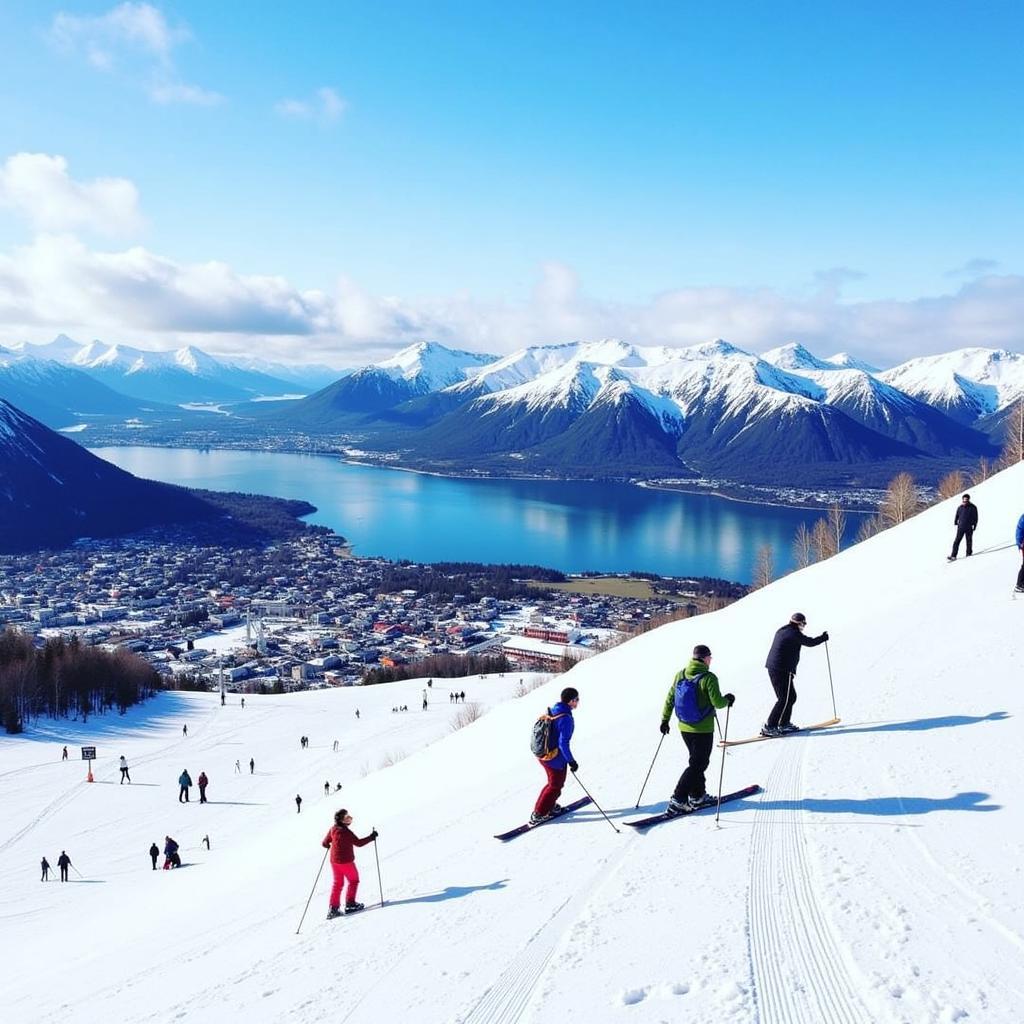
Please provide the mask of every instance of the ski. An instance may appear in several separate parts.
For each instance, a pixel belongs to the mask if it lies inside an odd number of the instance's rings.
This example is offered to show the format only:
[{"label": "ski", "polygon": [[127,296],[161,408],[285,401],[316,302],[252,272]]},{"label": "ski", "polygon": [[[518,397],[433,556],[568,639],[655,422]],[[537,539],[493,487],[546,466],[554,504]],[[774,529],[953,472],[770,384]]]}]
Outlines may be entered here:
[{"label": "ski", "polygon": [[840,723],[842,719],[834,718],[829,720],[809,726],[802,727],[795,732],[773,737],[760,735],[738,740],[729,740],[726,742],[719,741],[718,747],[728,747],[775,739],[782,739],[788,736],[796,736],[806,732],[824,729]]},{"label": "ski", "polygon": [[557,819],[590,803],[592,799],[588,796],[567,805],[563,808],[562,812],[534,825],[527,823],[507,832],[495,835],[494,838],[504,841],[508,841],[518,836],[528,832],[549,822]]},{"label": "ski", "polygon": [[[718,800],[700,808],[675,815],[669,815],[666,811],[639,820],[622,822],[623,824],[640,829],[646,828],[660,823],[686,817],[706,811],[716,809],[718,805]],[[755,784],[745,788],[722,796],[721,800],[722,804],[747,797],[755,794],[761,791],[761,787]]]}]

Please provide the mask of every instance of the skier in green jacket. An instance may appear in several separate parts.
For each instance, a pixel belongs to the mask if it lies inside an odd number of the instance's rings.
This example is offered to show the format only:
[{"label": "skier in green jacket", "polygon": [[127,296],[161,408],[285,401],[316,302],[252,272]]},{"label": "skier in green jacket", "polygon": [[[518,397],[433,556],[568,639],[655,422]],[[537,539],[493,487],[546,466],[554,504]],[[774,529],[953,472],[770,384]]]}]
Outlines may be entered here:
[{"label": "skier in green jacket", "polygon": [[732,707],[736,697],[731,693],[721,694],[717,676],[710,671],[711,651],[706,645],[700,644],[693,649],[693,656],[687,666],[675,676],[663,706],[661,726],[661,734],[668,735],[671,717],[674,711],[679,719],[679,728],[689,754],[688,764],[678,781],[666,811],[670,815],[682,814],[714,802],[714,797],[706,792],[705,775],[713,748],[715,724],[715,708]]}]

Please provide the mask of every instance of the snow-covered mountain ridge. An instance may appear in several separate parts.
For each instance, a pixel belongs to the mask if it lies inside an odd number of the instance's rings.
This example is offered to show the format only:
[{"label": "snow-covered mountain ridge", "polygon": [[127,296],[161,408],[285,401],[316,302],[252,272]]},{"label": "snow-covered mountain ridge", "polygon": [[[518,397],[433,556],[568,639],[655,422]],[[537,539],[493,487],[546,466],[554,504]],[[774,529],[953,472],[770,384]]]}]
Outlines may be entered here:
[{"label": "snow-covered mountain ridge", "polygon": [[[576,1022],[711,1020],[731,1024],[916,1024],[976,1021],[1014,1024],[1024,986],[1023,803],[1016,780],[1024,717],[1016,636],[1023,605],[1009,594],[1021,559],[1012,542],[1024,487],[1024,465],[971,489],[982,515],[973,558],[946,566],[955,499],[817,565],[786,577],[719,612],[665,626],[591,659],[532,694],[512,699],[517,679],[464,681],[468,695],[490,709],[479,721],[450,734],[445,681],[435,680],[428,711],[393,714],[396,702],[418,708],[422,682],[248,699],[222,708],[215,694],[167,694],[139,712],[81,723],[40,723],[28,735],[0,740],[0,816],[6,865],[0,884],[8,942],[5,1020],[17,1024],[77,1021],[285,1021],[308,1024],[335,1017],[351,1024],[561,1020]],[[759,782],[762,794],[709,813],[636,834],[620,824],[665,803],[686,758],[675,731],[662,740],[657,728],[670,682],[696,643],[709,644],[721,687],[737,702],[719,721],[732,738],[756,733],[773,699],[762,663],[774,632],[797,609],[808,615],[810,635],[829,630],[830,646],[802,652],[794,720],[807,725],[833,716],[832,691],[842,722],[829,730],[714,752],[707,782],[715,790],[723,763],[725,790]],[[502,846],[491,836],[528,815],[544,777],[525,745],[532,722],[566,684],[582,693],[572,744],[580,774],[565,787],[568,800],[589,789],[617,829],[592,807]],[[350,809],[358,836],[376,826],[385,908],[326,922],[328,883],[320,841],[338,807]],[[88,943],[60,964],[60,985],[53,983],[55,936],[66,921],[88,922]],[[169,833],[182,844],[185,870],[153,873],[145,849]],[[209,804],[178,804],[176,780],[183,767],[211,776]],[[36,864],[66,849],[84,881],[39,883]],[[61,744],[98,744],[97,784],[87,785],[81,761],[60,762]],[[378,896],[374,847],[355,851],[368,907]],[[117,786],[117,756],[125,753],[134,784]],[[294,934],[312,888],[312,901],[300,934]],[[255,757],[255,775],[232,766]]]}]

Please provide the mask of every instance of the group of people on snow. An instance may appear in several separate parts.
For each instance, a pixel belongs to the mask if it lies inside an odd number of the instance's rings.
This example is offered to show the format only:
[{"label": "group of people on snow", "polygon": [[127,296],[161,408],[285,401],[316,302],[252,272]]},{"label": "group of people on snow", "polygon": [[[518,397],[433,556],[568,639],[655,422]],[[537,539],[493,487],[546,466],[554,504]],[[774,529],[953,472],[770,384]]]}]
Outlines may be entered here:
[{"label": "group of people on snow", "polygon": [[[73,866],[70,858],[63,849],[57,862],[60,873],[60,882],[68,882],[68,868]],[[51,866],[44,855],[41,860],[41,881],[45,882],[49,880],[49,873],[51,870]]]},{"label": "group of people on snow", "polygon": [[[947,560],[952,562],[957,560],[961,540],[965,542],[966,557],[973,555],[973,535],[978,525],[979,518],[978,507],[971,501],[969,493],[961,496],[961,503],[955,514],[953,524],[957,528],[951,552]],[[1014,593],[1024,593],[1024,515],[1020,516],[1016,525],[1015,534],[1015,545],[1021,554],[1021,564],[1016,577]]]}]

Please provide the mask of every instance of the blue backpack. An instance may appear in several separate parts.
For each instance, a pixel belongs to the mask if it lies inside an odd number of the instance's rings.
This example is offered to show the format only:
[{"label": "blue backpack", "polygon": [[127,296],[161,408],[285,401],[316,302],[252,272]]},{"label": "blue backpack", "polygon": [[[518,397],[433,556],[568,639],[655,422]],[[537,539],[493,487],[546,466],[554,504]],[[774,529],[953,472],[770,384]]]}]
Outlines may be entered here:
[{"label": "blue backpack", "polygon": [[686,724],[697,725],[715,711],[712,705],[703,710],[699,706],[698,698],[700,681],[707,673],[703,672],[691,679],[683,677],[676,684],[674,707],[675,713],[679,720]]}]

